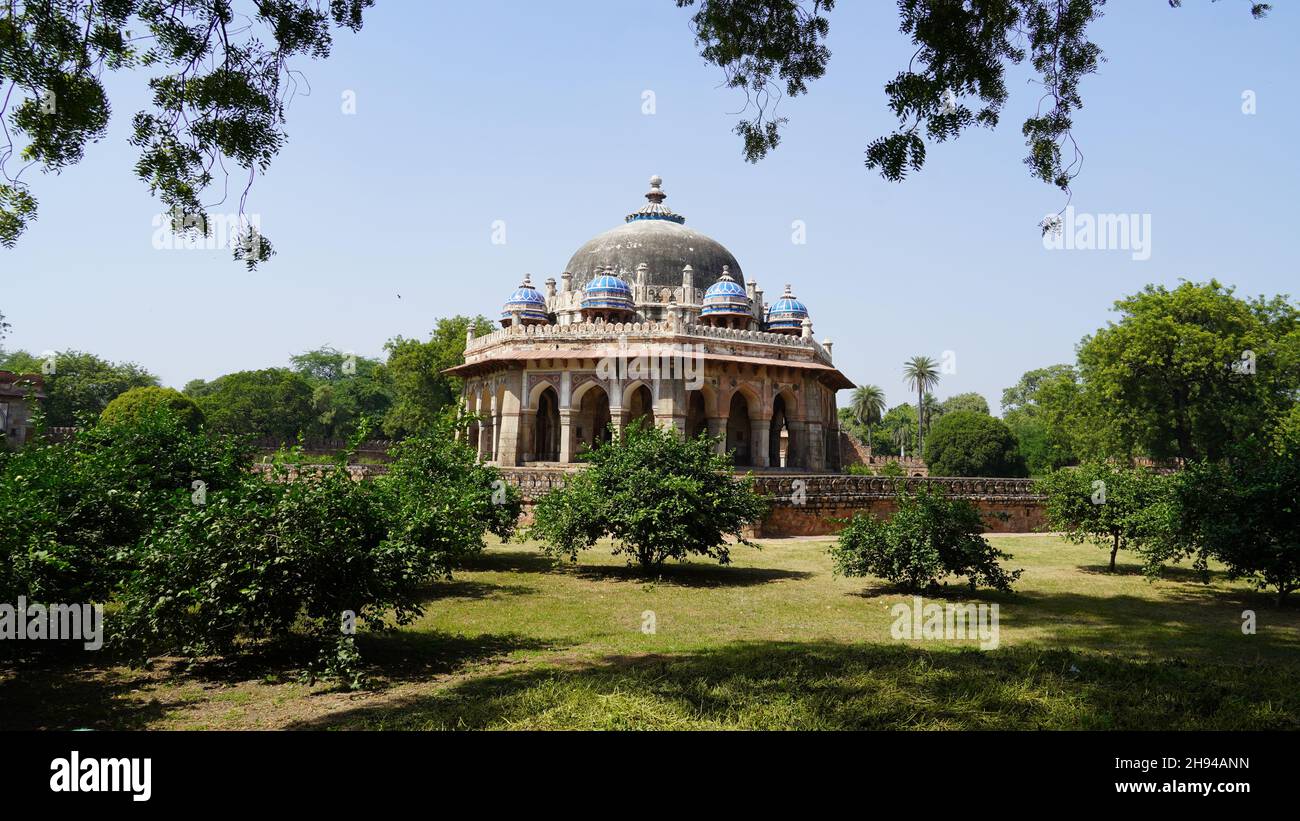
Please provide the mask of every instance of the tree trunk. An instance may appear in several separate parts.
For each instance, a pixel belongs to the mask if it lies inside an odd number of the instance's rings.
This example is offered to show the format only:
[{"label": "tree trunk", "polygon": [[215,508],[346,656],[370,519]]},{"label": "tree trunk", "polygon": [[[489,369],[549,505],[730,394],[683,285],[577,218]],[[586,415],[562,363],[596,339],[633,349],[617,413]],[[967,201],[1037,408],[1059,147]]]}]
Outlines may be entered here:
[{"label": "tree trunk", "polygon": [[872,426],[868,423],[867,428],[868,437],[867,438],[867,453],[868,457],[873,456],[872,435]]},{"label": "tree trunk", "polygon": [[924,418],[923,409],[923,391],[918,387],[918,436],[917,447],[915,456],[919,458],[923,458],[923,422]]},{"label": "tree trunk", "polygon": [[1114,535],[1113,547],[1110,556],[1109,572],[1113,573],[1116,572],[1116,559],[1120,544],[1120,539],[1118,535]]}]

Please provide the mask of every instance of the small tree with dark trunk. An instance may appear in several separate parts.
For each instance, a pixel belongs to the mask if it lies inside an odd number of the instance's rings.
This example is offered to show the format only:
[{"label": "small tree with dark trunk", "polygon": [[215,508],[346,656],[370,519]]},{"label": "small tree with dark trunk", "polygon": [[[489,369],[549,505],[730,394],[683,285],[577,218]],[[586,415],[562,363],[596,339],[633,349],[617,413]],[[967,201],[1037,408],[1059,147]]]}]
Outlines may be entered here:
[{"label": "small tree with dark trunk", "polygon": [[530,534],[544,541],[548,552],[576,559],[577,553],[594,545],[603,536],[615,540],[614,554],[624,554],[644,568],[660,565],[669,558],[680,560],[694,554],[708,556],[723,564],[729,563],[728,534],[743,544],[753,544],[741,536],[743,528],[758,521],[767,510],[767,502],[755,493],[751,480],[734,478],[729,456],[716,452],[716,441],[705,436],[687,440],[676,432],[633,423],[620,435],[586,454],[590,467],[573,476],[564,487],[551,492],[538,501]]},{"label": "small tree with dark trunk", "polygon": [[1151,534],[1151,510],[1156,506],[1163,489],[1162,477],[1148,469],[1123,467],[1107,463],[1087,463],[1077,467],[1057,470],[1038,481],[1039,490],[1047,496],[1046,513],[1049,526],[1074,543],[1090,542],[1110,549],[1109,570],[1115,572],[1118,552],[1122,549],[1139,547]]}]

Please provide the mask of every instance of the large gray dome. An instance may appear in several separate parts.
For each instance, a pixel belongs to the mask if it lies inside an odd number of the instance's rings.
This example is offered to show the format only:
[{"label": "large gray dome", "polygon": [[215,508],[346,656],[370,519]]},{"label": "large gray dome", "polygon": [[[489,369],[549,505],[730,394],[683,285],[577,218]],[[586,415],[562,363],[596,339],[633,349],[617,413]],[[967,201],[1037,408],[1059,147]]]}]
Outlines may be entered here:
[{"label": "large gray dome", "polygon": [[627,216],[624,224],[594,237],[575,252],[564,270],[572,274],[574,287],[580,287],[597,275],[598,271],[609,265],[616,272],[625,271],[632,280],[638,265],[644,262],[648,267],[647,283],[656,288],[676,288],[682,284],[682,269],[689,264],[694,271],[694,287],[705,289],[721,278],[724,264],[734,280],[743,285],[744,281],[741,268],[735,257],[719,242],[684,226],[685,219],[662,204],[666,196],[661,189],[661,178],[651,177],[651,190],[646,196],[648,203],[636,212]]}]

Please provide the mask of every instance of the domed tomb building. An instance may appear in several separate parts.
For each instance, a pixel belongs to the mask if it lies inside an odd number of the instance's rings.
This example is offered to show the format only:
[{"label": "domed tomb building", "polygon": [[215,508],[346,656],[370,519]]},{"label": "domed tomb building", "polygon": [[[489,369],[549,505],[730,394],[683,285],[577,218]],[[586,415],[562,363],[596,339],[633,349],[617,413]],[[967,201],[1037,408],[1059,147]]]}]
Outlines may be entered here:
[{"label": "domed tomb building", "polygon": [[832,363],[832,341],[816,342],[809,310],[786,285],[783,295],[769,306],[755,280],[746,278],[739,262],[722,244],[687,227],[685,218],[666,207],[661,178],[654,176],[644,206],[625,217],[624,223],[589,240],[574,253],[558,280],[549,277],[539,290],[527,274],[506,300],[500,314],[500,330],[467,340],[464,363],[448,371],[463,378],[465,408],[479,419],[469,430],[481,459],[503,466],[560,466],[577,461],[580,454],[635,420],[672,428],[690,437],[707,432],[740,468],[828,473],[841,470],[835,391],[854,386]]}]

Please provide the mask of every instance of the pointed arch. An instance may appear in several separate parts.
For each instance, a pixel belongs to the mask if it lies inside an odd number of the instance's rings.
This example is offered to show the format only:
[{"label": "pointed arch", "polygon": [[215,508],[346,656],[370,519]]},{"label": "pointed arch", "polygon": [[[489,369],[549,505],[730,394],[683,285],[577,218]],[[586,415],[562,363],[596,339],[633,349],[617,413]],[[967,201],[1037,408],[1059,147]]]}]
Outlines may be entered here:
[{"label": "pointed arch", "polygon": [[642,420],[646,426],[653,427],[656,421],[655,416],[655,403],[652,389],[649,383],[641,380],[637,380],[630,383],[624,388],[620,407],[625,415],[625,422],[630,425],[637,420]]},{"label": "pointed arch", "polygon": [[754,464],[751,442],[752,434],[752,420],[753,407],[748,401],[745,392],[738,389],[731,393],[729,401],[726,432],[726,449],[732,453],[733,464],[737,466],[748,466]]}]

